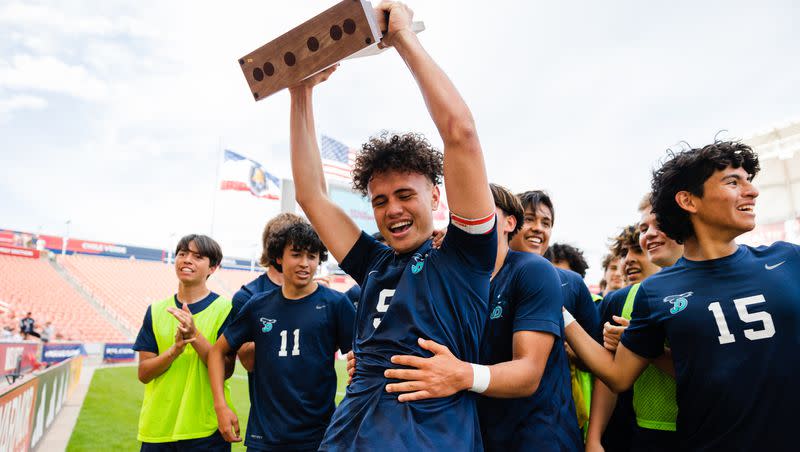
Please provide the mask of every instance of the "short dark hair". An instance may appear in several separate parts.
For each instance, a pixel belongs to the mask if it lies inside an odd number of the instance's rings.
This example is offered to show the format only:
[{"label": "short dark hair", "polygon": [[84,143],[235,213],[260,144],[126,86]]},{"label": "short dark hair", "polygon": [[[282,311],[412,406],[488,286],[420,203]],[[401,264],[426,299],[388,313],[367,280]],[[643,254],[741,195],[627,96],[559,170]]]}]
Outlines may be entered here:
[{"label": "short dark hair", "polygon": [[189,245],[193,240],[201,257],[208,257],[210,262],[210,267],[216,267],[222,262],[223,254],[220,245],[213,239],[205,235],[193,234],[189,234],[180,239],[176,247],[175,254],[177,255],[179,251],[190,252]]},{"label": "short dark hair", "polygon": [[675,200],[676,194],[684,190],[702,198],[704,184],[714,172],[728,167],[743,168],[748,173],[750,181],[759,172],[760,168],[758,157],[751,147],[738,141],[721,141],[702,147],[671,154],[669,158],[653,174],[651,185],[651,204],[659,229],[676,242],[681,243],[695,235],[689,213],[680,207]]},{"label": "short dark hair", "polygon": [[522,205],[523,210],[528,209],[535,211],[540,204],[542,204],[549,208],[552,218],[552,224],[555,220],[555,214],[552,200],[547,192],[540,190],[532,190],[517,194],[517,195]]},{"label": "short dark hair", "polygon": [[543,256],[553,263],[560,261],[566,261],[570,269],[584,277],[589,266],[585,259],[581,250],[568,244],[556,243],[549,247]]},{"label": "short dark hair", "polygon": [[404,173],[417,173],[426,176],[433,185],[439,185],[443,171],[443,154],[432,146],[424,136],[414,133],[408,133],[400,135],[384,131],[379,136],[371,137],[368,142],[364,143],[356,158],[352,172],[353,180],[353,188],[364,196],[368,196],[368,185],[374,175],[386,172],[393,171]]},{"label": "short dark hair", "polygon": [[300,222],[288,226],[284,228],[280,229],[270,236],[268,244],[269,264],[282,272],[282,266],[276,260],[282,257],[285,249],[287,245],[291,245],[293,250],[300,250],[318,254],[320,263],[327,261],[327,249],[312,226],[305,222]]},{"label": "short dark hair", "polygon": [[516,226],[514,230],[508,233],[508,240],[511,240],[516,233],[520,230],[524,221],[524,210],[518,198],[506,188],[498,184],[490,183],[490,188],[494,201],[495,206],[501,210],[507,216],[513,216],[516,220]]},{"label": "short dark hair", "polygon": [[262,234],[262,253],[259,262],[262,267],[267,268],[270,264],[270,258],[268,249],[269,237],[277,231],[293,224],[304,222],[307,221],[298,215],[287,212],[283,212],[270,219],[266,224]]},{"label": "short dark hair", "polygon": [[643,253],[639,243],[639,238],[640,234],[638,224],[635,224],[624,227],[620,233],[616,237],[612,238],[610,249],[614,257],[622,258],[626,257],[629,249],[632,249],[639,253]]}]

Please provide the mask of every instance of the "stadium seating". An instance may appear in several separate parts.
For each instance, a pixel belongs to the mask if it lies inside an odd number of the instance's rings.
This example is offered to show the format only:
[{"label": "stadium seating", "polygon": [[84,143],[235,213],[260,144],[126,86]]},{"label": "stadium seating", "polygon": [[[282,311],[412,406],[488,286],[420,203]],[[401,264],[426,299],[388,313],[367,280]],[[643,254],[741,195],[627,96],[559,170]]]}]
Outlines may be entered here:
[{"label": "stadium seating", "polygon": [[18,322],[28,311],[32,312],[38,326],[43,326],[46,321],[52,321],[58,335],[65,338],[87,342],[122,341],[127,340],[111,323],[94,309],[46,260],[4,256],[0,255],[0,297],[8,306],[9,313],[4,316],[7,322],[15,322],[14,327],[18,330]]},{"label": "stadium seating", "polygon": [[[111,314],[134,333],[139,330],[148,305],[175,293],[177,288],[177,279],[172,266],[161,262],[123,259],[82,255],[58,256],[58,261],[67,271],[88,292]],[[229,298],[243,285],[257,277],[258,273],[248,271],[220,269],[208,280],[209,289]]]}]

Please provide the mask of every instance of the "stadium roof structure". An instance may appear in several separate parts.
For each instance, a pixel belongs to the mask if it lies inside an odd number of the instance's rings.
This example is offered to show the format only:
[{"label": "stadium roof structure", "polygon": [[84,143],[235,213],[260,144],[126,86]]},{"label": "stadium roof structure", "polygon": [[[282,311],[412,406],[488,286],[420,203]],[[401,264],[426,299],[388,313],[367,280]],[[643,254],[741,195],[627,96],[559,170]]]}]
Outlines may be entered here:
[{"label": "stadium roof structure", "polygon": [[757,204],[757,228],[750,235],[753,240],[757,235],[765,236],[752,241],[766,243],[776,240],[797,241],[800,236],[800,119],[758,132],[742,141],[757,151],[760,159],[761,171],[755,180],[761,193]]}]

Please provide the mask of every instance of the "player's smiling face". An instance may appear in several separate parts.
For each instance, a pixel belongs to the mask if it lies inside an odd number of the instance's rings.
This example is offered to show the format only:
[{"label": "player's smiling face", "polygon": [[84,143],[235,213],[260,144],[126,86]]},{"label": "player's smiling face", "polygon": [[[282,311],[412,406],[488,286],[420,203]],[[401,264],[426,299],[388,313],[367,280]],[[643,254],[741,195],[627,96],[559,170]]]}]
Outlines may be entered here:
[{"label": "player's smiling face", "polygon": [[683,254],[683,246],[666,236],[658,227],[655,216],[652,212],[651,207],[648,207],[641,212],[641,219],[639,225],[639,241],[640,247],[646,252],[648,260],[661,267],[666,267],[674,265]]},{"label": "player's smiling face", "polygon": [[637,248],[628,247],[624,257],[621,260],[623,264],[623,272],[625,280],[628,285],[638,283],[660,270],[660,268],[648,260],[642,251]]},{"label": "player's smiling face", "polygon": [[695,196],[696,208],[694,219],[696,224],[716,233],[717,236],[724,234],[734,237],[751,230],[755,227],[755,200],[760,193],[751,182],[749,174],[742,168],[735,168],[729,167],[722,170],[717,170],[704,182],[702,198]]},{"label": "player's smiling face", "polygon": [[291,244],[287,244],[284,249],[282,257],[276,259],[277,263],[281,265],[284,281],[284,285],[291,286],[295,289],[302,289],[307,287],[312,283],[319,264],[319,254],[305,250],[294,248]]},{"label": "player's smiling face", "polygon": [[527,252],[542,255],[547,250],[552,230],[553,221],[553,217],[552,213],[548,207],[541,202],[536,208],[526,207],[524,211],[524,221],[522,227],[513,238],[511,242],[511,248],[516,251]]},{"label": "player's smiling face", "polygon": [[185,284],[194,284],[204,282],[216,269],[216,267],[210,267],[210,259],[200,255],[199,250],[194,241],[190,241],[186,250],[179,250],[175,257],[175,268],[178,279]]},{"label": "player's smiling face", "polygon": [[433,230],[433,210],[438,206],[439,194],[438,187],[433,186],[426,176],[418,173],[401,173],[393,171],[374,174],[369,183],[369,194],[376,223],[380,232],[389,246],[399,253],[405,253],[415,250],[431,237]]}]

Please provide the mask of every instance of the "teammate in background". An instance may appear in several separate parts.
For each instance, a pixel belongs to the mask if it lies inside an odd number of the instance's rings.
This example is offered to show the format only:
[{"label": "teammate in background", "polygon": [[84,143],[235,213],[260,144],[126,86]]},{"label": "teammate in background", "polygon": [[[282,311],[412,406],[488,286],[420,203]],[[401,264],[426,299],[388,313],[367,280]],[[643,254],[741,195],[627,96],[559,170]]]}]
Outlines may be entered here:
[{"label": "teammate in background", "polygon": [[[489,451],[525,450],[533,445],[539,450],[582,450],[583,446],[572,400],[568,362],[564,348],[561,344],[562,330],[558,316],[563,304],[559,278],[553,266],[537,255],[509,250],[509,241],[520,229],[523,222],[523,209],[518,199],[503,187],[491,183],[499,230],[496,261],[490,288],[490,311],[485,335],[482,342],[480,363],[490,366],[491,383],[478,402],[481,427],[485,449]],[[385,373],[388,378],[407,381],[387,385],[387,392],[409,392],[398,397],[402,401],[421,400],[468,389],[472,383],[470,365],[454,357],[447,348],[432,341],[425,341],[421,346],[432,353],[434,357],[394,356],[392,362],[410,369],[390,369]]]},{"label": "teammate in background", "polygon": [[758,158],[749,146],[736,142],[720,142],[676,154],[653,174],[651,203],[660,229],[670,238],[684,245],[684,256],[674,265],[643,281],[635,297],[631,323],[623,334],[615,355],[602,348],[565,314],[569,342],[590,368],[616,392],[629,388],[652,360],[663,354],[665,339],[669,343],[676,373],[678,409],[677,426],[678,450],[794,450],[796,446],[794,411],[800,402],[798,391],[787,391],[800,377],[800,363],[792,358],[800,337],[800,277],[800,246],[783,242],[757,248],[737,245],[733,239],[755,227],[754,207],[758,191],[751,182],[759,170]]},{"label": "teammate in background", "polygon": [[253,450],[317,450],[335,407],[334,402],[337,384],[334,366],[334,355],[338,348],[345,352],[351,348],[355,310],[344,294],[321,285],[313,279],[318,265],[327,259],[327,251],[312,227],[303,221],[272,232],[268,245],[269,264],[283,274],[282,288],[258,294],[248,301],[214,346],[209,356],[209,374],[220,431],[227,441],[240,441],[238,418],[226,402],[223,386],[224,358],[245,343],[255,342],[254,390],[244,445]]},{"label": "teammate in background", "polygon": [[[547,251],[554,222],[554,209],[552,201],[548,194],[540,190],[532,190],[517,195],[524,209],[524,221],[520,232],[510,240],[511,250],[542,255]],[[562,287],[564,306],[569,310],[574,308],[576,318],[581,325],[599,339],[601,335],[601,326],[594,299],[580,275],[572,271],[556,268]],[[570,358],[570,370],[572,377],[572,389],[579,426],[583,429],[587,428],[591,397],[591,375],[581,370],[584,366],[565,343],[565,347]]]},{"label": "teammate in background", "polygon": [[[213,413],[214,403],[210,387],[206,365],[209,351],[230,320],[231,302],[210,291],[206,284],[208,277],[216,271],[222,259],[222,252],[217,242],[207,236],[191,234],[181,238],[176,248],[175,271],[179,281],[177,294],[149,306],[133,349],[139,352],[138,378],[146,386],[140,415],[137,440],[142,441],[141,451],[203,450],[214,451],[230,451],[230,446],[217,431],[217,422]],[[228,358],[225,363],[226,377],[232,373],[235,360]],[[225,382],[225,393],[227,397],[228,388]]]},{"label": "teammate in background", "polygon": [[589,267],[585,259],[581,250],[571,245],[567,244],[556,243],[549,247],[543,257],[550,261],[554,266],[577,273],[585,279],[586,271]]},{"label": "teammate in background", "polygon": [[[670,451],[677,450],[675,433],[677,410],[674,375],[669,354],[665,353],[656,365],[667,369],[664,371],[652,365],[634,383],[632,405],[636,421],[629,441],[631,451]],[[683,253],[683,246],[670,239],[658,229],[651,207],[648,194],[639,205],[640,221],[635,232],[619,236],[613,250],[627,263],[629,257],[640,260],[644,249],[645,258],[658,270],[674,265]],[[607,349],[615,352],[621,333],[628,324],[639,284],[633,284],[610,295],[604,300],[605,312],[600,319],[605,322],[604,344]],[[598,450],[602,433],[618,397],[599,380],[595,380],[589,432],[587,439],[587,449]],[[643,280],[650,276],[649,266],[644,268]],[[605,442],[605,450],[613,450]],[[622,326],[613,326],[612,322]]]},{"label": "teammate in background", "polygon": [[[386,394],[384,371],[392,365],[388,358],[394,355],[428,356],[417,341],[428,338],[449,348],[458,359],[476,363],[487,314],[489,283],[497,250],[494,208],[473,116],[450,80],[429,56],[411,29],[412,10],[400,3],[384,2],[377,7],[379,23],[389,13],[383,45],[394,46],[414,76],[444,145],[444,157],[418,134],[395,135],[386,133],[367,142],[356,158],[353,174],[354,188],[369,196],[378,228],[389,246],[381,244],[360,229],[326,194],[312,111],[312,88],[330,75],[331,68],[290,89],[292,166],[297,200],[342,268],[361,286],[353,348],[359,364],[343,401],[337,408],[319,450],[369,450],[385,448],[390,440],[393,450],[478,450],[482,446],[474,395],[466,392],[418,403],[400,403],[395,396]],[[432,249],[433,211],[439,204],[438,184],[443,170],[452,219],[445,240],[439,250]],[[488,370],[479,366],[472,377],[475,391],[485,390]]]},{"label": "teammate in background", "polygon": [[602,292],[601,293],[602,297],[604,297],[610,293],[625,286],[622,273],[622,268],[619,256],[616,256],[612,253],[608,253],[603,259],[602,265],[604,273],[603,279],[600,284]]}]

